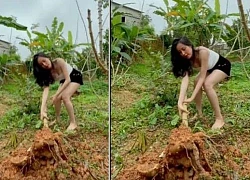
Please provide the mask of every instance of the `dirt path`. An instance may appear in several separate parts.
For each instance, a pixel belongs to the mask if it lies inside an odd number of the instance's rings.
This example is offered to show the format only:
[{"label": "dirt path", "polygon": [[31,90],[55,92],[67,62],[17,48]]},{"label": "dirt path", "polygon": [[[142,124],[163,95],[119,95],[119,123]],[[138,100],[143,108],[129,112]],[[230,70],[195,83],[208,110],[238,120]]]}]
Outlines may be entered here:
[{"label": "dirt path", "polygon": [[5,105],[0,103],[0,118],[4,115],[8,107],[8,106]]},{"label": "dirt path", "polygon": [[139,99],[138,95],[130,91],[126,90],[112,90],[112,106],[115,107],[120,107],[118,108],[123,109],[128,108],[132,106],[134,102]]}]

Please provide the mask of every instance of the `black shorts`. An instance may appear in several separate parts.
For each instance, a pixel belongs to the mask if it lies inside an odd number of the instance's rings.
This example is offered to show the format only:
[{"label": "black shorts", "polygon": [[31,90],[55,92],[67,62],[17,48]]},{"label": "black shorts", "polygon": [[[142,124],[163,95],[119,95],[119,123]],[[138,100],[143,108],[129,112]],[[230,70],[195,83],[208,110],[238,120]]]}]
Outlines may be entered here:
[{"label": "black shorts", "polygon": [[208,70],[207,72],[212,73],[212,71],[216,70],[217,69],[222,71],[228,75],[229,76],[230,76],[231,66],[231,65],[230,61],[225,58],[224,57],[220,55],[219,58],[218,62],[217,62],[213,68]]},{"label": "black shorts", "polygon": [[[81,85],[83,85],[83,81],[81,72],[80,72],[77,70],[73,68],[72,72],[70,74],[70,78],[71,82],[73,82],[77,83]],[[60,81],[60,84],[63,84],[65,81],[65,79],[64,79]]]}]

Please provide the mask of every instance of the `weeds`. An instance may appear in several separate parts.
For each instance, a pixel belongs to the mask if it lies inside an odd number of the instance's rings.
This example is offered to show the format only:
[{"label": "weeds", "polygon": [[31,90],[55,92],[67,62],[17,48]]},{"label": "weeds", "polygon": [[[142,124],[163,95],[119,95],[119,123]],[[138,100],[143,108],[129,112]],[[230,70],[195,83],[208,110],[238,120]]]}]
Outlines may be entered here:
[{"label": "weeds", "polygon": [[[15,76],[15,80],[5,84],[1,88],[0,92],[5,99],[6,103],[14,101],[8,104],[8,109],[5,113],[1,118],[0,125],[0,133],[7,133],[15,129],[38,129],[42,127],[42,123],[39,118],[40,116],[40,105],[41,101],[42,89],[38,85],[34,84],[34,79],[25,77],[19,79]],[[107,134],[108,130],[108,86],[103,80],[97,80],[96,82],[92,83],[95,90],[95,94],[92,90],[89,83],[86,82],[80,89],[80,95],[72,98],[73,103],[75,110],[76,117],[79,123],[81,128],[85,128],[91,131],[93,130],[103,132]],[[64,106],[62,106],[61,119],[63,120],[58,124],[66,127],[68,123],[68,116],[66,110]],[[55,118],[55,111],[53,106],[48,99],[48,111],[49,119],[52,120]],[[56,92],[58,86],[58,82],[50,86],[50,95]]]}]

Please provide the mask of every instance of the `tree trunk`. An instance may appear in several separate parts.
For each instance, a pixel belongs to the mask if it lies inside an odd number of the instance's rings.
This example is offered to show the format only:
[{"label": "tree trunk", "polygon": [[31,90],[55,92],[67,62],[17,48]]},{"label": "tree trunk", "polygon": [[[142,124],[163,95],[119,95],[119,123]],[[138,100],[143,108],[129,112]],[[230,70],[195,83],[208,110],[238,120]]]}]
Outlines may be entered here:
[{"label": "tree trunk", "polygon": [[246,32],[248,40],[250,41],[250,32],[248,28],[244,12],[244,7],[243,9],[242,1],[241,0],[237,0],[240,13],[241,18],[241,22]]},{"label": "tree trunk", "polygon": [[103,43],[102,41],[103,37],[102,32],[103,28],[102,23],[102,4],[103,4],[102,0],[98,0],[98,11],[99,27],[99,45],[100,59],[103,60],[103,48],[102,43]]},{"label": "tree trunk", "polygon": [[89,31],[91,42],[92,48],[95,56],[96,62],[104,73],[105,74],[107,75],[108,74],[108,70],[102,62],[99,57],[96,50],[95,45],[93,34],[92,30],[91,19],[91,12],[89,8],[88,11],[88,18],[87,16],[89,27]]}]

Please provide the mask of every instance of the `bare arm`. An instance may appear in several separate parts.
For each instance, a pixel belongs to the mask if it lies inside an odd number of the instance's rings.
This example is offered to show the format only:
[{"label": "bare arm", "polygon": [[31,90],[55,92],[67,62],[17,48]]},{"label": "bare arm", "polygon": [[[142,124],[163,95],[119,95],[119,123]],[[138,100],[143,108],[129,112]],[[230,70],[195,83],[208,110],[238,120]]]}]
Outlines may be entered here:
[{"label": "bare arm", "polygon": [[47,115],[46,116],[47,112],[47,100],[49,92],[49,86],[48,86],[44,87],[44,88],[42,96],[42,100],[40,112],[41,114],[41,119],[43,119],[45,115],[46,117]]},{"label": "bare arm", "polygon": [[191,98],[194,99],[201,88],[205,80],[207,72],[208,66],[208,58],[209,54],[208,50],[204,50],[204,49],[200,51],[200,53],[199,57],[201,62],[201,66],[199,78],[197,82],[196,86],[192,94]]},{"label": "bare arm", "polygon": [[71,81],[70,78],[69,74],[66,67],[66,63],[63,59],[59,58],[58,57],[57,63],[58,61],[58,64],[62,71],[64,75],[65,79],[65,80],[62,86],[59,87],[55,95],[56,96],[58,96],[68,85]]},{"label": "bare arm", "polygon": [[187,71],[186,74],[184,78],[182,79],[180,91],[178,102],[178,105],[182,105],[185,98],[187,89],[188,87],[189,81],[189,77]]}]

